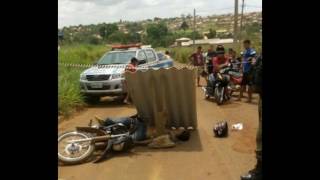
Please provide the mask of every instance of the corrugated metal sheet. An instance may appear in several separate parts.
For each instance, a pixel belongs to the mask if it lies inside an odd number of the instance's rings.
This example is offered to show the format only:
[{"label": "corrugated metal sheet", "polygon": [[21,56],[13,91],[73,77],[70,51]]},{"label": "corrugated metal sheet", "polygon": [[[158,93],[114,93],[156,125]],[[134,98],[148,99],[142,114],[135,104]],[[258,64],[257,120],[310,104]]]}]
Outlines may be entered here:
[{"label": "corrugated metal sheet", "polygon": [[128,91],[136,108],[138,113],[150,123],[150,125],[155,125],[159,124],[157,116],[159,113],[165,114],[166,118],[166,122],[162,122],[167,128],[172,127],[184,127],[186,128],[190,126],[197,128],[196,98],[196,92],[195,81],[196,73],[195,69],[185,68],[180,69],[174,68],[164,69],[154,70],[150,69],[143,72],[139,71],[135,73],[125,73],[125,77],[128,85]]}]

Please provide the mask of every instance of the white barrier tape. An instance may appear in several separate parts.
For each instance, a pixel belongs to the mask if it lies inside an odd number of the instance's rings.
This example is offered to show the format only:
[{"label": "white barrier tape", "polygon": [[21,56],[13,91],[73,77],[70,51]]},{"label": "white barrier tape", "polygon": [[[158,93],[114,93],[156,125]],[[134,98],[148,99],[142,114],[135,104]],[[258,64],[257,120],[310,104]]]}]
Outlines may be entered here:
[{"label": "white barrier tape", "polygon": [[[80,68],[88,68],[92,67],[105,68],[112,68],[114,69],[119,68],[123,69],[127,67],[127,65],[100,65],[82,64],[64,63],[58,63],[59,66],[69,67]],[[180,69],[186,68],[191,69],[197,68],[196,66],[185,64],[180,64],[178,65],[174,65],[175,68]],[[140,66],[135,69],[139,70],[156,69],[161,68],[159,67],[141,66]]]}]

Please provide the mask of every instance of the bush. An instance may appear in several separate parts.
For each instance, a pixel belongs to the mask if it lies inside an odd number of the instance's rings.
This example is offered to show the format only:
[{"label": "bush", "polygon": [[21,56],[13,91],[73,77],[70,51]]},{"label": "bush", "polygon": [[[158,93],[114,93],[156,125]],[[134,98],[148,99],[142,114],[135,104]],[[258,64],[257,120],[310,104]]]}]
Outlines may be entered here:
[{"label": "bush", "polygon": [[188,63],[189,61],[189,57],[193,52],[193,48],[191,47],[174,47],[176,48],[172,48],[171,52],[172,54],[172,56],[174,60],[179,62],[182,63]]}]

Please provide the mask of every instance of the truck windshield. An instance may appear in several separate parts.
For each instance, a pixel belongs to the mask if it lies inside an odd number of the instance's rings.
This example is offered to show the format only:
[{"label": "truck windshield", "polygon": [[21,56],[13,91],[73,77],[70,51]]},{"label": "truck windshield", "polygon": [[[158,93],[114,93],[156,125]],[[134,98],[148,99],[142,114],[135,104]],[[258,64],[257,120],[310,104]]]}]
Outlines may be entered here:
[{"label": "truck windshield", "polygon": [[97,64],[100,65],[117,64],[128,64],[133,56],[134,58],[136,54],[136,52],[134,51],[126,51],[124,52],[111,52],[106,54],[99,60]]}]

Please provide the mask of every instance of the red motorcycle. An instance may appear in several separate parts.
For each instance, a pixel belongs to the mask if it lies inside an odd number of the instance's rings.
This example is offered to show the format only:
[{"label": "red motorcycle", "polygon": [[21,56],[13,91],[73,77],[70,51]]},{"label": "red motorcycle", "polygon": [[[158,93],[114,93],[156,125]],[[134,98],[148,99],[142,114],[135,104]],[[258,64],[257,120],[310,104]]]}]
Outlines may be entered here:
[{"label": "red motorcycle", "polygon": [[229,87],[228,85],[230,92],[230,96],[232,96],[232,93],[240,90],[241,86],[242,78],[242,73],[241,73],[237,71],[230,70],[228,73],[230,77]]}]

